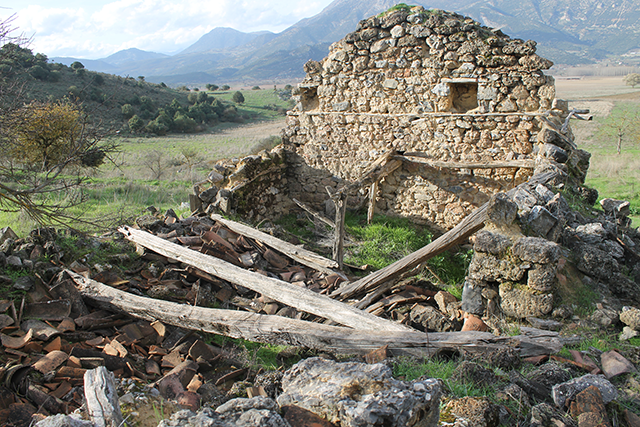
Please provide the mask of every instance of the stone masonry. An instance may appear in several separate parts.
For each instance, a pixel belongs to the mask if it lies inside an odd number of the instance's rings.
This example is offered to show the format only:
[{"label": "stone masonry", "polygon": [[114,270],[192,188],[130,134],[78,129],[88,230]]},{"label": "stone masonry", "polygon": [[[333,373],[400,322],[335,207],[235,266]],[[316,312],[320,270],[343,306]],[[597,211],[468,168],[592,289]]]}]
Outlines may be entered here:
[{"label": "stone masonry", "polygon": [[[221,162],[208,180],[195,188],[204,205],[240,214],[254,221],[288,212],[294,197],[320,210],[331,207],[326,187],[336,188],[360,178],[366,168],[383,154],[393,149],[401,155],[402,166],[380,180],[375,202],[376,213],[407,216],[419,222],[445,229],[451,228],[474,209],[489,200],[492,195],[514,188],[536,173],[552,170],[559,173],[561,185],[569,176],[579,184],[583,182],[589,163],[589,154],[576,148],[568,122],[567,102],[555,99],[554,79],[542,72],[553,64],[535,54],[535,42],[514,39],[457,14],[415,7],[408,10],[395,10],[361,21],[356,31],[331,46],[329,55],[320,62],[310,61],[304,66],[307,74],[297,90],[297,105],[288,114],[282,147],[242,159]],[[358,206],[367,196],[367,187],[350,194],[348,206]]]}]

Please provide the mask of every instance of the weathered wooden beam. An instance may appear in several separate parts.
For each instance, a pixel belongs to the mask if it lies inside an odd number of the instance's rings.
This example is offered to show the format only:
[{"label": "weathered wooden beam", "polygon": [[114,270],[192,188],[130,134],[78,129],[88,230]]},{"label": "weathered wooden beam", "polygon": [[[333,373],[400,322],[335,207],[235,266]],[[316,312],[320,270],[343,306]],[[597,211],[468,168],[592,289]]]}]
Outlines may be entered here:
[{"label": "weathered wooden beam", "polygon": [[485,222],[488,203],[477,209],[452,229],[421,249],[395,262],[384,268],[372,273],[365,277],[342,287],[333,292],[331,296],[344,300],[361,293],[370,292],[380,285],[391,280],[412,269],[431,258],[445,251],[458,244],[483,227]]},{"label": "weathered wooden beam", "polygon": [[337,271],[332,270],[332,268],[339,268],[338,263],[323,257],[315,253],[287,242],[248,226],[234,221],[229,220],[217,214],[211,214],[210,218],[222,224],[234,232],[261,242],[302,264],[327,274],[338,274],[344,277],[344,274]]},{"label": "weathered wooden beam", "polygon": [[339,324],[359,329],[367,329],[393,331],[406,330],[405,326],[369,314],[348,305],[319,294],[302,287],[277,279],[266,277],[260,274],[243,269],[214,257],[203,254],[170,242],[146,232],[125,226],[118,229],[127,239],[163,256],[183,262],[236,285],[243,286],[270,298],[299,310],[332,320]]},{"label": "weathered wooden beam", "polygon": [[402,165],[402,160],[395,158],[397,154],[395,150],[391,150],[383,155],[367,168],[360,179],[344,187],[343,191],[350,192],[357,189],[379,180],[388,175],[397,169]]},{"label": "weathered wooden beam", "polygon": [[[387,281],[394,279],[416,267],[420,264],[458,244],[483,227],[487,217],[487,212],[490,202],[487,202],[462,220],[459,224],[428,245],[382,269],[372,273],[365,277],[349,284],[345,284],[340,288],[334,291],[331,296],[344,300],[360,293],[371,292]],[[532,176],[528,181],[508,191],[507,195],[513,195],[520,186],[544,184],[556,176],[556,172],[547,172]]]},{"label": "weathered wooden beam", "polygon": [[293,197],[293,202],[295,203],[301,208],[322,222],[329,226],[333,228],[335,227],[335,223],[329,219],[325,217],[318,212],[314,210],[307,205],[294,198]]},{"label": "weathered wooden beam", "polygon": [[123,417],[120,408],[115,384],[114,375],[103,366],[96,368],[97,369],[87,370],[84,374],[84,385],[85,403],[88,416],[94,425],[98,427],[119,427],[124,425]]},{"label": "weathered wooden beam", "polygon": [[347,202],[347,193],[344,191],[340,191],[333,193],[328,186],[327,190],[331,198],[334,203],[336,212],[335,217],[335,222],[333,246],[333,259],[337,262],[342,270],[344,259],[344,238],[346,233],[345,226],[345,222]]},{"label": "weathered wooden beam", "polygon": [[401,156],[395,156],[395,158],[416,163],[424,164],[436,168],[459,169],[485,169],[508,168],[514,168],[535,169],[535,160],[515,160],[499,162],[447,162],[430,160],[422,156],[421,153],[406,153]]},{"label": "weathered wooden beam", "polygon": [[[132,316],[150,321],[156,320],[179,327],[254,341],[311,348],[351,354],[364,354],[388,344],[394,356],[404,354],[426,357],[444,349],[474,353],[480,353],[510,346],[516,348],[521,344],[520,337],[499,337],[487,332],[424,333],[408,329],[396,331],[368,330],[355,329],[310,322],[278,316],[271,316],[232,310],[202,308],[139,296],[127,293],[71,272],[67,271],[81,294],[102,308],[122,310]],[[543,344],[536,346],[536,338],[527,338],[526,355],[548,354],[558,347],[548,345],[553,337],[546,333]]]}]

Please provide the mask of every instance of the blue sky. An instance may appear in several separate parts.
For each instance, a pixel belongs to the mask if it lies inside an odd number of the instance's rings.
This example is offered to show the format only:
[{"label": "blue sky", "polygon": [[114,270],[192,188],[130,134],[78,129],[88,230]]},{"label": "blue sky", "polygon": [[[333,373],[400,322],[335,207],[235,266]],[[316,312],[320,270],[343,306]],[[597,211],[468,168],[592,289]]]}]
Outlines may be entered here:
[{"label": "blue sky", "polygon": [[230,27],[240,31],[249,32],[266,30],[280,32],[302,19],[319,13],[332,0],[311,0],[305,3],[291,0],[88,0],[83,1],[77,0],[0,0],[0,19],[6,19],[15,13],[14,26],[32,40],[29,46],[34,52],[43,53],[50,57],[63,56],[93,59],[105,57],[120,50],[133,48],[164,53],[174,53],[185,48],[216,27]]}]

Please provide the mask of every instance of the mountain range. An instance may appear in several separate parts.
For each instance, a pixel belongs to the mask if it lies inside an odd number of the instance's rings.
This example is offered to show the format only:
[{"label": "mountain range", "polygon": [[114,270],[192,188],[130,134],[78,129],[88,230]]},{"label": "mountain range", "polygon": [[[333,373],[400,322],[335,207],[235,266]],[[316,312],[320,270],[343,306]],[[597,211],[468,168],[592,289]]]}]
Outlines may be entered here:
[{"label": "mountain range", "polygon": [[[310,59],[319,60],[327,55],[329,45],[354,30],[360,20],[383,12],[396,4],[396,0],[335,0],[317,15],[302,20],[280,33],[264,32],[245,33],[229,28],[215,28],[183,51],[172,56],[135,49],[124,50],[99,60],[85,60],[77,58],[51,58],[54,62],[70,63],[78,60],[91,70],[136,77],[145,76],[147,81],[164,82],[170,85],[217,84],[239,82],[246,84],[291,81],[304,77],[303,64]],[[421,0],[415,3],[430,8],[451,10],[473,18],[484,25],[500,29],[513,38],[532,39],[538,42],[538,53],[558,64],[571,65],[593,63],[611,56],[640,54],[640,0],[499,0]]]}]

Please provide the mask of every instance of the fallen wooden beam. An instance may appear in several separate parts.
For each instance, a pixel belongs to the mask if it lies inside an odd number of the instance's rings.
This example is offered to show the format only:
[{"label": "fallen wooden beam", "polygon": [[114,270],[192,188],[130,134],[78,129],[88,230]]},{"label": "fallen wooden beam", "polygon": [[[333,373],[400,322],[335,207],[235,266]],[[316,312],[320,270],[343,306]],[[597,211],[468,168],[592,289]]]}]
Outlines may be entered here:
[{"label": "fallen wooden beam", "polygon": [[[487,202],[462,220],[459,224],[428,245],[380,270],[376,271],[361,279],[343,286],[332,293],[331,296],[344,300],[352,297],[358,294],[373,291],[383,284],[399,276],[412,269],[463,241],[477,231],[483,228],[487,217],[487,212],[490,202]],[[543,184],[551,180],[557,175],[553,172],[547,172],[532,176],[528,181],[508,191],[507,195],[513,195],[520,186]]]},{"label": "fallen wooden beam", "polygon": [[450,350],[474,353],[480,353],[507,347],[520,348],[523,356],[548,354],[557,348],[557,343],[549,345],[553,333],[545,333],[543,345],[538,345],[535,338],[501,337],[485,332],[425,333],[407,329],[395,331],[369,330],[365,331],[310,322],[278,316],[271,316],[231,310],[202,308],[129,294],[67,270],[66,272],[76,284],[80,293],[102,308],[122,310],[132,316],[150,321],[158,320],[164,323],[190,329],[258,342],[304,347],[350,354],[365,354],[387,344],[394,355],[412,355],[424,357],[430,356],[442,350]]},{"label": "fallen wooden beam", "polygon": [[486,203],[469,215],[455,227],[431,243],[417,251],[395,262],[384,268],[374,272],[363,278],[339,288],[330,295],[333,297],[337,297],[343,300],[350,298],[358,294],[372,291],[378,286],[395,278],[433,257],[449,249],[458,244],[483,227],[485,222],[488,203]]},{"label": "fallen wooden beam", "polygon": [[266,277],[262,275],[236,266],[211,256],[200,253],[170,242],[146,232],[125,226],[118,229],[129,240],[166,257],[183,262],[236,285],[243,286],[272,299],[302,311],[332,320],[339,324],[363,330],[368,329],[388,331],[401,331],[409,329],[402,325],[372,315],[323,295],[318,294],[305,288],[277,279]]},{"label": "fallen wooden beam", "polygon": [[337,274],[346,279],[346,277],[342,272],[331,270],[339,267],[338,263],[332,260],[323,257],[315,253],[281,240],[275,237],[243,224],[229,220],[217,214],[211,214],[210,218],[222,224],[234,232],[259,241],[265,244],[298,262],[319,271],[329,274]]},{"label": "fallen wooden beam", "polygon": [[295,203],[301,208],[319,220],[323,222],[329,226],[333,228],[335,227],[335,223],[329,219],[326,218],[305,204],[294,198],[293,197],[293,202]]}]

